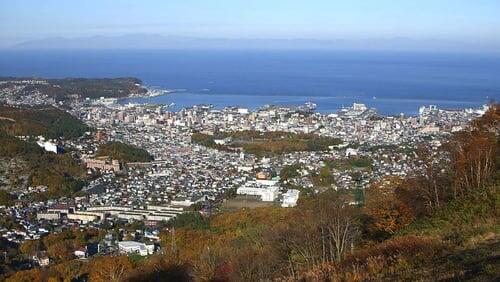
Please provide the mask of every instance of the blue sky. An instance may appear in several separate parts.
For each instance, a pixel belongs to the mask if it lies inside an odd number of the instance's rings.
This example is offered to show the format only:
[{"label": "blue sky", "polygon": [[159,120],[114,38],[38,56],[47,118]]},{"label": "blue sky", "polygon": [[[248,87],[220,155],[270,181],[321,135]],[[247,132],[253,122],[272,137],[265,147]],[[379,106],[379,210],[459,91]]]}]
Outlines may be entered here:
[{"label": "blue sky", "polygon": [[497,44],[500,39],[500,0],[494,0],[301,0],[175,0],[152,1],[144,0],[84,0],[80,1],[62,0],[0,0],[0,40],[5,44],[26,40],[53,37],[77,37],[99,35],[120,35],[132,33],[149,33],[180,36],[232,38],[315,39],[373,39],[402,37],[420,40],[433,39]]}]

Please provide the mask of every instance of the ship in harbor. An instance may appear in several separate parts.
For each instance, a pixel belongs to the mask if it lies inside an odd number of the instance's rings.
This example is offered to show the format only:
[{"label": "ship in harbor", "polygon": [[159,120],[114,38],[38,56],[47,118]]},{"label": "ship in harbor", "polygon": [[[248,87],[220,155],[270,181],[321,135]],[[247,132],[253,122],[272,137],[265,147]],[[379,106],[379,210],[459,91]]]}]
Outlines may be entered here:
[{"label": "ship in harbor", "polygon": [[312,111],[316,110],[317,106],[315,103],[311,102],[306,102],[304,105],[298,106],[298,110],[300,111],[307,112],[314,112]]}]

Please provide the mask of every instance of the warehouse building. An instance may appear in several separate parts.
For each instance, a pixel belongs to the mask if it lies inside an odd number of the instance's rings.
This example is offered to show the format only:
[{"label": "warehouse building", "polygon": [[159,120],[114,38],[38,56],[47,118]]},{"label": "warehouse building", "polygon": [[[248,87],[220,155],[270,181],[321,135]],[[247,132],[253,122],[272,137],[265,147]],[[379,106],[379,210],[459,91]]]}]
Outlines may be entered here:
[{"label": "warehouse building", "polygon": [[147,245],[143,243],[132,241],[120,241],[119,243],[118,241],[118,246],[120,253],[127,254],[138,254],[142,256],[145,256],[150,255],[154,253],[154,245]]}]

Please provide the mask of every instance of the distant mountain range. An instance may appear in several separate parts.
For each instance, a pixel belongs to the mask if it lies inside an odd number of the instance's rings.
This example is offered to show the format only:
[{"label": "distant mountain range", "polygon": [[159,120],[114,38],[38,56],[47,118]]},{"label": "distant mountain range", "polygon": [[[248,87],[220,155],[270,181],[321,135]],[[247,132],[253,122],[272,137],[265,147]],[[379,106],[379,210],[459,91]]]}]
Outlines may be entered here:
[{"label": "distant mountain range", "polygon": [[331,40],[299,39],[237,39],[185,37],[177,36],[167,36],[152,34],[131,34],[118,36],[97,36],[68,38],[58,37],[26,41],[11,46],[10,48],[21,49],[321,49],[344,50],[389,50],[394,51],[398,50],[405,51],[491,51],[500,50],[500,42],[497,47],[484,43],[458,42],[439,40],[415,40],[406,38],[345,40],[341,39]]}]

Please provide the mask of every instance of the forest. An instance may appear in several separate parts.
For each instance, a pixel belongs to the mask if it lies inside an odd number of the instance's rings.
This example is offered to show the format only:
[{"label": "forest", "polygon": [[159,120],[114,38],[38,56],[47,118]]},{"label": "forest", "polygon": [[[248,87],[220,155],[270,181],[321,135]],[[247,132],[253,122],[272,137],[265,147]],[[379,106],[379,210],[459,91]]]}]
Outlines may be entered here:
[{"label": "forest", "polygon": [[23,108],[0,106],[0,152],[0,159],[17,160],[20,164],[17,174],[9,177],[17,177],[23,174],[28,174],[28,186],[47,186],[48,190],[44,193],[36,194],[37,198],[42,199],[73,195],[83,187],[85,172],[84,168],[69,154],[55,154],[46,152],[32,140],[24,141],[14,136],[36,136],[40,135],[49,138],[60,139],[58,138],[69,139],[76,138],[81,136],[90,129],[80,121],[69,114],[53,107],[45,108]]},{"label": "forest", "polygon": [[[221,132],[211,135],[197,132],[192,135],[192,141],[204,146],[221,150],[235,150],[239,147],[245,152],[259,156],[270,155],[276,155],[293,152],[302,151],[328,151],[329,147],[342,143],[340,139],[320,136],[313,134],[301,134],[286,132],[263,132],[248,130],[249,131],[229,132]],[[218,139],[227,139],[231,140],[228,144],[220,145],[214,142]]]},{"label": "forest", "polygon": [[[41,93],[54,98],[59,101],[66,100],[72,95],[76,93],[82,98],[86,98],[97,99],[101,97],[110,98],[121,98],[130,96],[132,94],[143,94],[147,92],[147,90],[141,86],[143,82],[137,78],[125,77],[123,78],[104,78],[100,79],[82,78],[43,79],[49,83],[47,84],[37,84],[27,85],[24,91],[27,92],[38,91]],[[0,81],[35,79],[33,78],[18,78],[0,77]],[[4,83],[1,87],[10,87],[9,83]]]},{"label": "forest", "polygon": [[116,141],[113,141],[100,145],[96,156],[108,156],[112,158],[126,163],[133,162],[145,162],[152,161],[153,157],[145,150],[132,145]]},{"label": "forest", "polygon": [[13,107],[0,105],[0,129],[13,136],[43,136],[49,139],[62,138],[69,139],[78,137],[90,130],[87,126],[79,120],[68,113],[53,107]]},{"label": "forest", "polygon": [[126,97],[132,94],[145,94],[147,90],[141,87],[142,81],[136,78],[124,77],[126,78],[106,78],[100,79],[78,78],[50,79],[48,80],[52,85],[57,85],[68,94],[77,93],[83,98],[89,98],[94,99],[102,97],[109,98],[115,98]]}]

